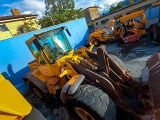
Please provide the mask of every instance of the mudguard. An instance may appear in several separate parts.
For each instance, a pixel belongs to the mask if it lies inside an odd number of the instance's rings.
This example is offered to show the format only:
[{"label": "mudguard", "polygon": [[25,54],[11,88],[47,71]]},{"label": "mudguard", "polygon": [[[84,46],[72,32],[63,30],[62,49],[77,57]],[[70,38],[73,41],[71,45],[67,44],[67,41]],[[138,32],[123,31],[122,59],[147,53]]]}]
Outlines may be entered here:
[{"label": "mudguard", "polygon": [[85,76],[81,74],[80,75],[74,76],[64,85],[61,91],[60,99],[61,99],[63,103],[65,103],[67,98],[67,95],[70,95],[75,93],[78,88],[85,78]]},{"label": "mudguard", "polygon": [[48,93],[49,92],[47,87],[45,83],[32,74],[30,70],[28,73],[26,73],[23,77],[23,79],[26,83],[26,80],[28,80],[32,82],[41,89],[44,93]]}]

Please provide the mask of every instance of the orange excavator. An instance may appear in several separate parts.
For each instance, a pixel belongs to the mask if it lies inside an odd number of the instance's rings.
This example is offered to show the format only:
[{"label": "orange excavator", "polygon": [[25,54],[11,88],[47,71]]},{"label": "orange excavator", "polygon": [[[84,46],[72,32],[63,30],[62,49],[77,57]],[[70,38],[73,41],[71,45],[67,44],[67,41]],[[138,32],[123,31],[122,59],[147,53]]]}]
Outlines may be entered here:
[{"label": "orange excavator", "polygon": [[97,45],[101,42],[110,41],[110,40],[119,39],[123,40],[125,43],[132,42],[139,40],[141,36],[142,35],[146,33],[145,27],[146,21],[147,23],[146,17],[144,11],[138,11],[133,13],[132,13],[128,15],[122,17],[117,20],[111,20],[106,23],[106,28],[104,29],[98,29],[94,31],[94,32],[89,35],[88,42],[86,42],[90,45],[95,44],[93,45]]}]

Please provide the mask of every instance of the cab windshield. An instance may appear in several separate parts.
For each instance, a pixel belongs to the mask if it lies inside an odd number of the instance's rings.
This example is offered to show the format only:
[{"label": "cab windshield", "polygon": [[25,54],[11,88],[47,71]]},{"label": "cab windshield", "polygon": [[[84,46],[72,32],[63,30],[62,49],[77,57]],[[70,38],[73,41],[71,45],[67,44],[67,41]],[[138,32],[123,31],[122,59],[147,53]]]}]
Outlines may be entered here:
[{"label": "cab windshield", "polygon": [[[62,29],[57,29],[59,30],[55,30],[44,33],[40,35],[38,41],[40,45],[42,48],[42,49],[48,60],[51,64],[55,62],[58,59],[68,54],[72,49],[64,32]],[[41,52],[42,54],[42,51],[38,51],[41,53],[37,56],[42,58],[41,59],[42,62],[39,63],[43,64],[46,64],[45,60],[43,59]]]}]

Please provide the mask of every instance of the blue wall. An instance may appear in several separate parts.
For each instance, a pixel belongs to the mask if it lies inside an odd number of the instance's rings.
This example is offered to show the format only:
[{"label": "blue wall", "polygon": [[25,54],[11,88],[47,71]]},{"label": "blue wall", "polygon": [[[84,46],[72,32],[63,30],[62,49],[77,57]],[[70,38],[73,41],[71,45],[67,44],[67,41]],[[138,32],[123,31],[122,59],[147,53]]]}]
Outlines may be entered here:
[{"label": "blue wall", "polygon": [[0,73],[2,73],[7,79],[11,81],[11,82],[22,94],[26,93],[27,89],[28,89],[24,82],[23,83],[22,77],[25,73],[29,71],[29,69],[26,64],[34,59],[32,55],[25,44],[25,41],[32,37],[35,33],[36,34],[50,30],[56,28],[63,26],[67,26],[71,34],[71,36],[68,36],[68,34],[66,34],[73,49],[77,49],[77,48],[86,44],[89,33],[88,28],[86,22],[84,18],[83,18],[81,19],[80,19],[57,25],[46,28],[32,32],[27,33],[22,35],[7,39],[0,41]]}]

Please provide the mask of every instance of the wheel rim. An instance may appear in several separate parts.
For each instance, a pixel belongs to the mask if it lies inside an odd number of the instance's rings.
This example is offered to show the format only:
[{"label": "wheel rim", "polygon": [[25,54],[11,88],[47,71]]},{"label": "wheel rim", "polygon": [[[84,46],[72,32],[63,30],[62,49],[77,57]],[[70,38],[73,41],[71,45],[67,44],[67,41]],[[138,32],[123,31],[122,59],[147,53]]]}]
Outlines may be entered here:
[{"label": "wheel rim", "polygon": [[37,89],[33,88],[34,93],[39,97],[42,98],[42,95],[41,94]]},{"label": "wheel rim", "polygon": [[88,112],[81,108],[77,107],[74,108],[75,111],[82,120],[95,120]]},{"label": "wheel rim", "polygon": [[98,40],[94,41],[94,45],[98,45],[98,41],[96,41]]}]

